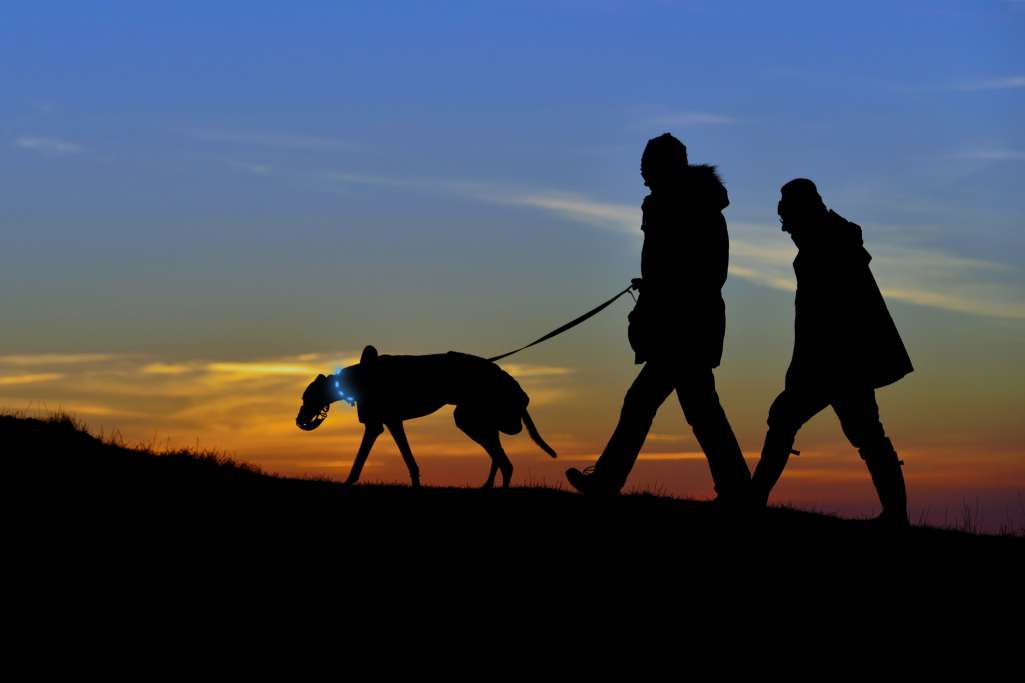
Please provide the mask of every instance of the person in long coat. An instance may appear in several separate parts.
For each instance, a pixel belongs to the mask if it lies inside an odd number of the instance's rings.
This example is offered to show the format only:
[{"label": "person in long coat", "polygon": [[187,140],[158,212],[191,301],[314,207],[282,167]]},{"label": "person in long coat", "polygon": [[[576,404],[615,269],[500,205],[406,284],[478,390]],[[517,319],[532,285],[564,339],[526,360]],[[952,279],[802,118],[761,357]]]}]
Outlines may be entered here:
[{"label": "person in long coat", "polygon": [[863,245],[862,228],[827,208],[812,181],[801,177],[783,185],[778,210],[784,232],[788,232],[799,250],[793,264],[797,280],[794,348],[783,391],[769,409],[768,428],[761,456],[752,479],[751,494],[756,507],[764,507],[792,452],[795,437],[802,425],[827,406],[833,406],[846,436],[865,462],[883,507],[880,519],[898,526],[908,525],[906,488],[900,461],[880,421],[874,390],[893,383],[914,370],[911,361],[869,266],[871,256]]},{"label": "person in long coat", "polygon": [[719,501],[740,503],[746,496],[751,475],[716,392],[713,370],[721,361],[725,331],[725,307],[721,291],[727,276],[729,241],[723,210],[729,203],[727,192],[712,165],[689,165],[685,145],[668,133],[649,141],[642,156],[641,174],[651,192],[642,203],[643,242],[638,302],[629,317],[628,338],[635,355],[635,364],[645,364],[625,396],[617,427],[593,468],[582,471],[570,467],[566,475],[572,485],[583,493],[614,494],[623,487],[643,445],[656,412],[674,389],[684,414],[708,460]]}]

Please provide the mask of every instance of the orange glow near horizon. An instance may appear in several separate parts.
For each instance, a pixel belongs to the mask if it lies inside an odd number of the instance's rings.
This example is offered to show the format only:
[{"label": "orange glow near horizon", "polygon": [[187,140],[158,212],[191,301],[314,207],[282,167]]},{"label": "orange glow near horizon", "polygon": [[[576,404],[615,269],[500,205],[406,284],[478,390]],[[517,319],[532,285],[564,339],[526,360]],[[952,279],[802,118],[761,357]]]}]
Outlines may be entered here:
[{"label": "orange glow near horizon", "polygon": [[[158,451],[185,448],[217,451],[275,474],[344,479],[363,433],[354,409],[335,403],[325,424],[314,433],[301,433],[293,423],[303,389],[315,374],[357,361],[353,352],[329,354],[308,354],[254,361],[208,361],[172,362],[144,357],[88,354],[61,357],[60,373],[44,372],[35,367],[55,364],[44,354],[34,366],[28,356],[19,356],[0,377],[31,377],[34,381],[1,383],[7,391],[17,386],[20,395],[0,390],[0,407],[34,417],[62,410],[80,419],[95,433],[117,433],[129,445],[142,445]],[[905,465],[912,519],[943,525],[959,522],[966,508],[972,509],[984,528],[994,530],[1025,521],[1025,450],[1010,437],[1002,445],[993,440],[974,449],[940,444],[893,421],[891,432]],[[565,488],[564,468],[593,463],[615,423],[621,395],[619,386],[597,394],[574,389],[574,369],[559,366],[511,363],[504,365],[532,397],[531,412],[542,434],[560,454],[556,461],[547,457],[524,434],[502,437],[515,469],[513,485],[541,484]],[[874,515],[879,509],[868,475],[854,448],[845,442],[834,417],[816,418],[798,437],[802,456],[793,458],[773,496],[773,502],[855,516]],[[661,410],[626,490],[704,499],[714,495],[705,460],[672,397]],[[452,424],[451,407],[405,425],[426,485],[478,486],[487,477],[488,456]],[[408,482],[408,476],[394,443],[386,433],[377,443],[364,471],[364,482]],[[756,422],[734,420],[751,468],[757,462],[762,426]],[[729,387],[721,392],[729,409]]]}]

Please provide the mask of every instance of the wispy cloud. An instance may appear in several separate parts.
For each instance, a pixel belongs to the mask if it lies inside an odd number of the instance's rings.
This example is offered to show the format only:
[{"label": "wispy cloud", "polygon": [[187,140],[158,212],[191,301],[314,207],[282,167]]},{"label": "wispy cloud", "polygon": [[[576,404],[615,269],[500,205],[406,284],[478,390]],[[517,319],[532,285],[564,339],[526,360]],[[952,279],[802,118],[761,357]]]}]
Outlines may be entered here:
[{"label": "wispy cloud", "polygon": [[968,91],[1001,90],[1025,88],[1025,75],[1008,76],[1008,77],[985,79],[967,83],[963,83],[953,86],[955,90]]},{"label": "wispy cloud", "polygon": [[118,357],[114,354],[92,353],[37,353],[35,354],[18,354],[0,355],[0,366],[33,366],[42,365],[46,366],[59,365],[72,365],[108,361]]},{"label": "wispy cloud", "polygon": [[1020,161],[1025,160],[1025,151],[1008,148],[990,147],[988,148],[978,148],[961,151],[950,154],[951,158],[968,160],[991,161]]},{"label": "wispy cloud", "polygon": [[738,119],[732,116],[705,112],[678,112],[652,117],[646,120],[647,124],[653,126],[677,126],[681,127],[707,125],[725,125],[738,123]]},{"label": "wispy cloud", "polygon": [[83,147],[75,143],[51,137],[27,136],[24,136],[14,139],[14,145],[19,148],[33,151],[48,156],[64,156],[78,153],[83,151]]},{"label": "wispy cloud", "polygon": [[[1020,286],[1012,283],[1015,272],[1011,267],[985,260],[968,258],[931,248],[915,248],[873,240],[871,226],[864,226],[866,233],[866,246],[873,256],[872,269],[884,295],[890,299],[962,313],[1009,319],[1025,319],[1025,303]],[[780,239],[777,226],[731,222],[731,274],[774,289],[793,290],[796,286],[791,264],[797,249]]]},{"label": "wispy cloud", "polygon": [[256,377],[273,376],[289,376],[310,377],[314,376],[319,372],[323,372],[324,368],[314,365],[303,365],[286,362],[216,362],[205,364],[204,369],[209,372],[214,373],[233,379],[248,379]]},{"label": "wispy cloud", "polygon": [[577,221],[617,230],[638,230],[640,223],[640,207],[596,201],[578,196],[554,193],[538,193],[536,194],[512,195],[505,198],[506,203],[527,206],[546,210]]},{"label": "wispy cloud", "polygon": [[636,230],[640,223],[639,207],[598,201],[570,193],[542,192],[504,188],[482,183],[423,178],[398,178],[348,173],[329,173],[326,177],[337,182],[442,192],[491,203],[532,207],[548,211],[576,221],[613,230]]},{"label": "wispy cloud", "polygon": [[512,376],[518,379],[542,377],[559,377],[571,374],[575,371],[571,368],[553,366],[533,365],[510,363],[500,363],[501,367]]},{"label": "wispy cloud", "polygon": [[30,384],[42,382],[49,382],[61,379],[64,375],[60,373],[38,373],[34,374],[10,375],[0,375],[0,385],[6,386],[9,385]]},{"label": "wispy cloud", "polygon": [[[963,313],[1013,319],[1025,319],[1025,300],[1020,287],[1008,284],[1009,267],[992,262],[966,258],[929,248],[916,249],[879,242],[873,243],[867,246],[874,256],[873,267],[885,295],[897,300]],[[792,244],[780,239],[778,226],[731,222],[731,275],[763,286],[790,291],[796,287],[791,264],[796,252]],[[639,236],[640,210],[634,207],[593,201],[586,198],[542,195],[513,198],[512,202],[543,209],[602,228],[617,228]]]},{"label": "wispy cloud", "polygon": [[232,161],[225,162],[234,169],[255,175],[266,176],[270,175],[273,169],[269,164]]},{"label": "wispy cloud", "polygon": [[[1020,285],[1010,284],[1010,268],[987,261],[966,258],[929,248],[916,249],[874,241],[868,236],[868,249],[874,255],[873,269],[885,294],[890,298],[930,307],[970,314],[1013,319],[1025,319],[1025,302]],[[641,238],[640,226],[641,212],[638,206],[599,201],[584,196],[557,192],[526,192],[479,184],[423,179],[396,179],[335,173],[335,180],[444,191],[482,201],[531,207],[595,227],[623,232]],[[791,291],[796,288],[791,262],[797,253],[792,244],[780,238],[778,227],[730,221],[730,272],[733,276],[770,288]]]},{"label": "wispy cloud", "polygon": [[293,150],[326,151],[350,148],[354,145],[350,142],[336,138],[299,134],[262,131],[243,131],[216,129],[191,129],[185,132],[191,137],[200,141]]}]

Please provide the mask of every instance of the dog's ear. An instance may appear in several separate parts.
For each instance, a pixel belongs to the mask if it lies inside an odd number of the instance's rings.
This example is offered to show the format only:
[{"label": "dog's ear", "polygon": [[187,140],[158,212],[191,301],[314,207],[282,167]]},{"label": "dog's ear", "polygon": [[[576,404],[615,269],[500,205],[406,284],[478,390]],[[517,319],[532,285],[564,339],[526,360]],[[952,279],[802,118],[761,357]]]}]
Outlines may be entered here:
[{"label": "dog's ear", "polygon": [[319,374],[312,382],[311,381],[303,393],[303,402],[315,402],[319,400],[319,393],[326,382],[326,378],[323,374]]},{"label": "dog's ear", "polygon": [[360,360],[360,364],[365,364],[374,361],[378,357],[378,353],[375,347],[371,345],[367,345],[362,352]]}]

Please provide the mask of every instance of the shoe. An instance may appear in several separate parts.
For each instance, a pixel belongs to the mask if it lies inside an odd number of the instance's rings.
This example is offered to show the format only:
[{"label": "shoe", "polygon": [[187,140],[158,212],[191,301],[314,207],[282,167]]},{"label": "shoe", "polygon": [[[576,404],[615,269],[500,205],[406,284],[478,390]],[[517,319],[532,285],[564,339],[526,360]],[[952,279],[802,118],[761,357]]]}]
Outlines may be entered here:
[{"label": "shoe", "polygon": [[566,476],[570,484],[577,490],[585,495],[615,495],[619,493],[619,488],[604,480],[597,475],[594,470],[594,466],[588,466],[582,471],[575,468],[569,468],[566,472]]},{"label": "shoe", "polygon": [[904,533],[911,529],[910,521],[907,515],[901,515],[899,512],[895,514],[891,514],[886,511],[884,511],[870,520],[874,526],[885,531],[895,533]]},{"label": "shoe", "polygon": [[902,463],[888,438],[883,438],[880,442],[868,448],[863,448],[859,452],[867,466],[884,511],[874,520],[880,525],[896,529],[905,529],[911,527],[907,511],[907,502],[906,487],[902,470]]},{"label": "shoe", "polygon": [[752,504],[750,495],[745,491],[737,493],[732,493],[728,495],[719,494],[710,501],[713,508],[724,514],[730,515],[741,516],[752,514],[764,509],[764,505],[760,506]]}]

